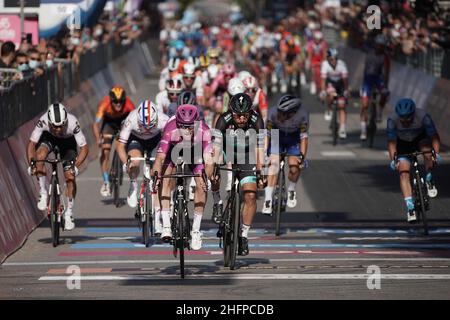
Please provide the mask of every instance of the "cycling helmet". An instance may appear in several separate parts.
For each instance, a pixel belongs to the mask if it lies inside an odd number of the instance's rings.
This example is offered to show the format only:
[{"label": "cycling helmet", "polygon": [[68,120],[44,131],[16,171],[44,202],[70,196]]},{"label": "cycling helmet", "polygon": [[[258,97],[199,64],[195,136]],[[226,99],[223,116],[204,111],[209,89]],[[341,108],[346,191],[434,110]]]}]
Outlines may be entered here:
[{"label": "cycling helmet", "polygon": [[122,104],[125,102],[126,98],[126,93],[123,87],[119,86],[113,86],[110,91],[109,94],[110,98],[112,103],[118,103]]},{"label": "cycling helmet", "polygon": [[180,93],[182,90],[182,82],[180,78],[178,77],[174,77],[166,81],[166,90],[170,93]]},{"label": "cycling helmet", "polygon": [[217,48],[209,48],[208,53],[208,55],[210,59],[213,58],[219,58],[219,49]]},{"label": "cycling helmet", "polygon": [[196,96],[194,92],[190,91],[184,91],[179,95],[177,103],[178,106],[189,104],[190,105],[197,105]]},{"label": "cycling helmet", "polygon": [[250,112],[252,109],[252,100],[247,94],[243,93],[238,93],[232,97],[230,101],[229,106],[230,109],[233,114],[242,114]]},{"label": "cycling helmet", "polygon": [[338,57],[338,51],[336,49],[332,48],[331,48],[327,50],[327,58],[332,58],[330,57],[337,59]]},{"label": "cycling helmet", "polygon": [[185,104],[179,106],[176,113],[176,122],[177,126],[193,126],[195,122],[199,119],[199,115],[198,108],[194,105],[189,104]]},{"label": "cycling helmet", "polygon": [[219,69],[217,65],[209,65],[207,69],[209,76],[212,79],[214,79],[217,75],[219,71]]},{"label": "cycling helmet", "polygon": [[231,63],[227,63],[223,65],[222,69],[224,74],[227,75],[234,75],[236,71],[234,65],[230,64]]},{"label": "cycling helmet", "polygon": [[233,78],[229,81],[227,90],[230,95],[233,96],[239,93],[244,93],[245,89],[245,87],[241,80],[238,78]]},{"label": "cycling helmet", "polygon": [[188,58],[188,63],[194,65],[195,69],[198,69],[200,66],[200,61],[198,57],[191,56],[189,57]]},{"label": "cycling helmet", "polygon": [[204,55],[202,55],[202,57],[201,55],[199,59],[200,63],[200,66],[204,68],[207,68],[209,65],[209,57]]},{"label": "cycling helmet", "polygon": [[145,100],[140,103],[137,110],[138,114],[138,122],[140,126],[146,129],[150,129],[156,126],[158,121],[158,113],[156,105],[152,103],[152,102],[148,100]]},{"label": "cycling helmet", "polygon": [[189,63],[184,64],[183,69],[183,76],[195,76],[195,65],[191,63],[187,62]]},{"label": "cycling helmet", "polygon": [[302,104],[301,100],[298,97],[288,94],[282,96],[278,102],[277,107],[278,111],[282,113],[286,113],[294,111],[296,111],[300,108]]},{"label": "cycling helmet", "polygon": [[406,118],[414,114],[416,107],[415,102],[411,99],[407,98],[403,98],[398,101],[395,106],[395,111],[397,115],[401,118]]},{"label": "cycling helmet", "polygon": [[178,39],[175,43],[175,49],[178,51],[180,51],[184,49],[185,47],[185,45],[183,41],[179,40]]},{"label": "cycling helmet", "polygon": [[253,76],[251,75],[247,77],[243,80],[243,83],[246,89],[253,89],[258,88],[258,86],[257,79]]},{"label": "cycling helmet", "polygon": [[60,103],[54,103],[49,106],[47,113],[49,124],[55,127],[59,127],[64,125],[67,124],[68,118],[68,114],[66,109],[65,106]]},{"label": "cycling helmet", "polygon": [[244,79],[252,75],[251,74],[251,73],[247,71],[240,71],[238,74],[238,78],[242,81],[244,81]]},{"label": "cycling helmet", "polygon": [[320,31],[315,31],[313,35],[314,39],[317,40],[322,40],[323,38],[323,33]]},{"label": "cycling helmet", "polygon": [[172,71],[177,71],[179,67],[180,61],[178,58],[172,58],[169,60],[168,67],[169,71],[174,72]]}]

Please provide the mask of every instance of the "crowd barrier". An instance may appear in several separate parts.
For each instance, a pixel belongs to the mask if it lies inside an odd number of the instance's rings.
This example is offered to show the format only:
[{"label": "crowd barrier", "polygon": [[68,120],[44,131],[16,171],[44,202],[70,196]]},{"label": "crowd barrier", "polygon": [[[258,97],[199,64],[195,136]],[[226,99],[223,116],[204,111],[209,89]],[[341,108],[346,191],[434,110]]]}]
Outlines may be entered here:
[{"label": "crowd barrier", "polygon": [[[29,235],[45,218],[45,214],[37,210],[36,201],[38,194],[38,186],[35,178],[29,177],[27,173],[26,148],[31,132],[42,113],[38,111],[33,119],[26,122],[0,143],[1,150],[0,157],[0,194],[2,194],[2,201],[0,201],[0,263],[21,246]],[[91,129],[97,107],[99,102],[113,84],[123,85],[127,92],[133,93],[140,85],[145,77],[148,77],[154,68],[153,61],[157,61],[157,48],[154,44],[155,39],[148,39],[142,42],[133,44],[129,50],[117,56],[116,60],[109,64],[103,69],[79,84],[78,91],[63,101],[71,113],[78,117],[80,124],[87,139],[90,149],[88,160],[92,160],[98,155],[98,149]]]}]

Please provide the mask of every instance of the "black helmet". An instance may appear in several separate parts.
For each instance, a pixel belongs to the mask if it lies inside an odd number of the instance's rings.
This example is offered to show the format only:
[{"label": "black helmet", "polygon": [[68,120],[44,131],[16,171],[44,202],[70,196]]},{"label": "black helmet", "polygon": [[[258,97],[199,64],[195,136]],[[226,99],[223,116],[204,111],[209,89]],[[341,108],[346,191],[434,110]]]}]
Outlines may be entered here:
[{"label": "black helmet", "polygon": [[230,101],[229,106],[230,111],[234,114],[242,114],[250,112],[252,110],[252,106],[253,102],[251,98],[247,94],[243,93],[238,93],[232,97]]},{"label": "black helmet", "polygon": [[178,96],[178,100],[177,102],[178,106],[186,104],[195,105],[197,105],[196,96],[194,92],[186,90],[188,91],[184,91]]},{"label": "black helmet", "polygon": [[279,112],[286,113],[294,111],[296,111],[300,108],[302,104],[301,99],[295,96],[288,94],[286,94],[281,97],[278,103],[277,108]]}]

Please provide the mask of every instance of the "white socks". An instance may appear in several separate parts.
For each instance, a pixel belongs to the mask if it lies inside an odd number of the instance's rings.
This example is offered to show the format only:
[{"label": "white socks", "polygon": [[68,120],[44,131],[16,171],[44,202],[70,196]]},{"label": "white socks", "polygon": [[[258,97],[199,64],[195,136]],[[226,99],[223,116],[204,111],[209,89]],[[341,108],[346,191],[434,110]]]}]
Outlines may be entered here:
[{"label": "white socks", "polygon": [[269,187],[268,185],[265,189],[265,201],[271,201],[272,199],[273,191],[274,187]]},{"label": "white socks", "polygon": [[288,181],[288,191],[295,191],[296,186],[296,182]]},{"label": "white socks", "polygon": [[197,212],[194,212],[194,214],[192,230],[193,231],[195,232],[200,231],[201,222],[202,218],[202,214]]},{"label": "white socks", "polygon": [[69,199],[67,196],[66,200],[67,198],[67,209],[65,213],[65,215],[69,215],[71,216],[73,215],[74,199]]},{"label": "white socks", "polygon": [[161,210],[161,214],[163,223],[163,227],[166,228],[171,228],[170,215],[170,210]]},{"label": "white socks", "polygon": [[41,176],[38,178],[40,189],[40,193],[47,193],[47,189],[46,184],[47,186],[46,176]]},{"label": "white socks", "polygon": [[252,226],[250,226],[243,224],[242,225],[241,232],[242,230],[241,235],[243,237],[248,238],[248,233],[251,227]]}]

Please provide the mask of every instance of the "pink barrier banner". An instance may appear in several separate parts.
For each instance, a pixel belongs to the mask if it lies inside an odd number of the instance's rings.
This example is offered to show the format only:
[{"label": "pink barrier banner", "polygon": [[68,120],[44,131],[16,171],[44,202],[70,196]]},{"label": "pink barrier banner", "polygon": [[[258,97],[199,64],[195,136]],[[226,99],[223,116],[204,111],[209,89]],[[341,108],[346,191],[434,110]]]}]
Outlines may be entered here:
[{"label": "pink barrier banner", "polygon": [[[21,42],[21,36],[20,17],[16,15],[0,15],[0,38],[3,42],[10,41],[14,42],[17,49]],[[32,44],[37,46],[38,42],[38,20],[25,20],[24,27],[24,33],[32,33]]]}]

